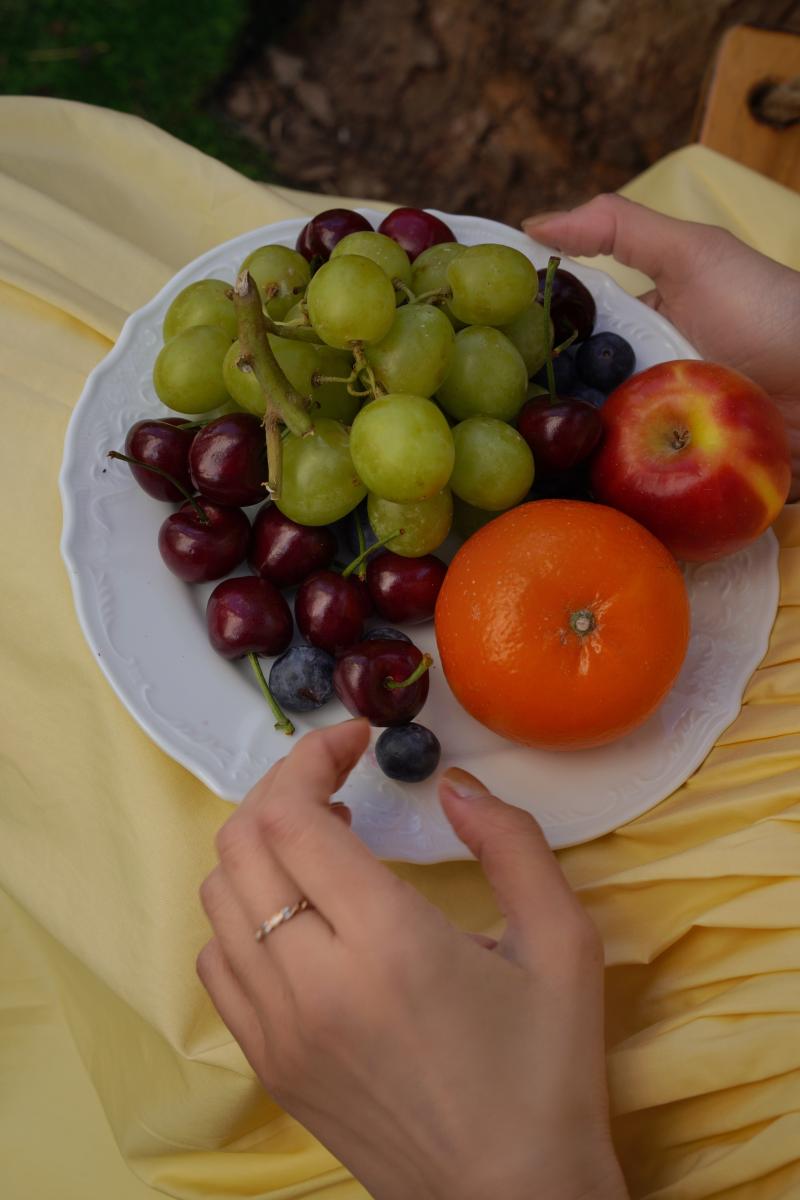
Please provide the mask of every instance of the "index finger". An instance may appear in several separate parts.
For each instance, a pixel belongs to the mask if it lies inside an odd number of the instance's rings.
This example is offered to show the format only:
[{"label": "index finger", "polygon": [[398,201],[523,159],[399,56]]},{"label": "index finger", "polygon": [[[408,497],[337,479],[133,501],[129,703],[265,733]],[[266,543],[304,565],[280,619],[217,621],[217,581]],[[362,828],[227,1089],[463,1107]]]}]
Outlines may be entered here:
[{"label": "index finger", "polygon": [[252,822],[276,859],[306,897],[339,935],[345,933],[396,896],[400,881],[378,861],[356,835],[330,809],[330,796],[340,788],[364,751],[369,741],[369,724],[359,719],[307,733],[270,776],[255,786],[232,821]]}]

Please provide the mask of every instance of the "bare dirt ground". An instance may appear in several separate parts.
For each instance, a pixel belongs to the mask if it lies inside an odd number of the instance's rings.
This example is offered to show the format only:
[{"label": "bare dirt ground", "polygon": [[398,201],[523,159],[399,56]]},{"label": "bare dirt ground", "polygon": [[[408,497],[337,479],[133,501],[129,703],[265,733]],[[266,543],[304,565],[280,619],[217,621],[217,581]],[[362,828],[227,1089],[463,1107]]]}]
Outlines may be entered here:
[{"label": "bare dirt ground", "polygon": [[530,212],[573,204],[599,191],[616,188],[668,152],[689,141],[703,78],[722,32],[732,24],[748,22],[800,30],[800,3],[781,0],[419,0],[306,0],[270,46],[256,53],[227,87],[222,100],[226,112],[247,135],[268,151],[281,178],[289,185],[330,194],[345,194],[478,214],[514,222]]}]

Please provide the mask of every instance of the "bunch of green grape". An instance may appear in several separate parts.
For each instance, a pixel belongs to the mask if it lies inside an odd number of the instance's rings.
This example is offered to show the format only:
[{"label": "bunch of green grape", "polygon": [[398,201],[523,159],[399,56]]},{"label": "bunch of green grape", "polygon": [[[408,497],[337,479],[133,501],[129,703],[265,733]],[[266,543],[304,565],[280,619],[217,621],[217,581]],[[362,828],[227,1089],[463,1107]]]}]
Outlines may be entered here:
[{"label": "bunch of green grape", "polygon": [[[550,356],[554,333],[537,298],[539,283],[536,270],[525,254],[501,244],[462,245],[453,241],[431,246],[412,262],[400,244],[381,233],[362,231],[346,235],[316,272],[300,252],[277,244],[259,247],[243,262],[257,284],[269,328],[268,341],[280,367],[297,393],[311,399],[312,435],[284,434],[282,484],[277,506],[290,518],[304,525],[325,525],[341,518],[367,495],[369,519],[378,538],[403,529],[392,541],[391,550],[414,558],[434,551],[447,537],[456,514],[460,528],[473,527],[525,499],[534,481],[532,450],[512,424],[529,395],[529,379]],[[214,414],[236,408],[263,415],[266,400],[252,371],[242,370],[231,284],[217,278],[189,284],[173,301],[164,320],[164,344],[155,364],[154,385],[163,404],[183,414]]]}]

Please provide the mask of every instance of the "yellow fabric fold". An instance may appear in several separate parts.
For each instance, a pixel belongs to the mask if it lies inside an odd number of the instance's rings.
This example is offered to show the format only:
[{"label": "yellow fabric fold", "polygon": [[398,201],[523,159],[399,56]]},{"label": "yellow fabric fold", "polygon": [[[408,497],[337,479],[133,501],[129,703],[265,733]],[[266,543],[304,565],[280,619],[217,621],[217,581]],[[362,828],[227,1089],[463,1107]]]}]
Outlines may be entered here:
[{"label": "yellow fabric fold", "polygon": [[[65,428],[88,372],[107,351],[128,313],[142,304],[181,266],[213,245],[256,226],[330,206],[335,200],[253,183],[135,118],[58,100],[0,98],[0,368],[3,585],[3,685],[0,715],[0,871],[3,947],[0,959],[0,1173],[8,1200],[139,1200],[160,1193],[189,1200],[233,1198],[354,1200],[366,1194],[315,1140],[264,1096],[194,976],[194,957],[208,934],[196,889],[213,860],[213,835],[230,809],[150,742],[109,689],[81,636],[59,552],[61,516],[57,485]],[[609,1067],[616,1134],[633,1195],[642,1200],[775,1200],[800,1194],[800,512],[788,509],[780,519],[782,603],[766,658],[748,686],[742,711],[691,780],[657,808],[608,837],[562,853],[561,862],[604,935],[607,956]],[[800,269],[800,199],[708,150],[693,146],[662,161],[624,191],[670,214],[721,223],[774,257]],[[465,928],[491,929],[498,913],[476,865],[395,868]],[[616,266],[612,272],[636,290],[637,281]]]}]

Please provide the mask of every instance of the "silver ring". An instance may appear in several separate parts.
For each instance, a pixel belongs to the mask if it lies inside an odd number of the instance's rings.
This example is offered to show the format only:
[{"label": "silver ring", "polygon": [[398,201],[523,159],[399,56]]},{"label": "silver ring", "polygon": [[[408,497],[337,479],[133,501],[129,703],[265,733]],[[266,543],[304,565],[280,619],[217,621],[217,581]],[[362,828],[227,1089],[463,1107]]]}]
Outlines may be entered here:
[{"label": "silver ring", "polygon": [[302,898],[294,904],[283,908],[262,923],[255,932],[255,940],[259,942],[263,940],[279,926],[300,913],[312,907],[309,900]]}]

